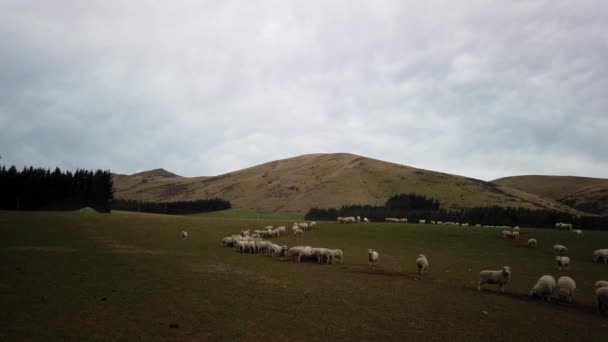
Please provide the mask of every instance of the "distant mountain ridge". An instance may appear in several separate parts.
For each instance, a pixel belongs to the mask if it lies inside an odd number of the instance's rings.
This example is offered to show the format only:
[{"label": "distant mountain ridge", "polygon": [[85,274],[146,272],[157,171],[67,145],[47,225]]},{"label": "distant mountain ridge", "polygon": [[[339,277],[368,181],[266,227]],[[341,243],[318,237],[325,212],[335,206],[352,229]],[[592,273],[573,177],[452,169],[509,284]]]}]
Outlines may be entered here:
[{"label": "distant mountain ridge", "polygon": [[511,187],[557,201],[581,211],[599,215],[608,215],[608,179],[571,176],[554,176],[532,175],[526,175],[501,178],[493,181],[493,183]]},{"label": "distant mountain ridge", "polygon": [[440,200],[442,208],[455,209],[478,206],[505,206],[536,209],[545,208],[577,214],[583,213],[551,198],[546,198],[505,185],[454,175],[421,169],[346,153],[329,154],[311,154],[273,161],[217,176],[207,177],[182,177],[162,169],[157,169],[129,175],[114,175],[115,198],[161,202],[219,197],[231,201],[233,208],[247,208],[268,212],[305,213],[312,207],[328,208],[354,204],[382,205],[392,195],[403,193],[417,193]]}]

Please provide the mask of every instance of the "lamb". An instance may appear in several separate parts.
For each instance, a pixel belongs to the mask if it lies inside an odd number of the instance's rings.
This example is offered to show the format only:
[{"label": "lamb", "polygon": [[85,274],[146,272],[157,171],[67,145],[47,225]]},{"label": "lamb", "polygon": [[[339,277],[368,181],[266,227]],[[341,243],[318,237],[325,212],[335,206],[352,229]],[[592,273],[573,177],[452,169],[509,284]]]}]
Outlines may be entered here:
[{"label": "lamb", "polygon": [[540,277],[532,289],[529,295],[542,298],[550,301],[552,293],[553,293],[556,287],[556,282],[554,277],[550,275],[544,275]]},{"label": "lamb", "polygon": [[533,238],[529,238],[527,243],[529,247],[533,248],[537,248],[537,240]]},{"label": "lamb", "polygon": [[300,228],[296,228],[295,230],[294,228],[294,235],[298,235],[303,236],[304,234],[304,230]]},{"label": "lamb", "polygon": [[368,249],[368,257],[369,265],[370,267],[374,265],[378,262],[379,258],[379,254],[378,252],[371,249]]},{"label": "lamb", "polygon": [[428,269],[429,265],[427,258],[423,254],[419,254],[416,260],[417,270],[417,272],[422,276],[427,269]]},{"label": "lamb", "polygon": [[519,232],[518,231],[514,231],[512,234],[512,238],[516,240],[518,240],[520,235],[519,236]]},{"label": "lamb", "polygon": [[566,300],[571,303],[573,299],[574,292],[576,288],[576,283],[572,278],[565,276],[561,276],[563,277],[558,278],[557,284],[558,290],[558,298],[561,300]]},{"label": "lamb", "polygon": [[181,231],[181,236],[183,240],[184,240],[188,238],[188,232],[186,231]]},{"label": "lamb", "polygon": [[608,263],[608,249],[597,249],[599,250],[595,250],[593,254],[593,261],[596,262],[601,262],[605,264]]},{"label": "lamb", "polygon": [[569,269],[570,263],[570,258],[567,256],[556,256],[555,258],[558,269],[560,271],[564,268]]},{"label": "lamb", "polygon": [[575,235],[578,239],[578,237],[583,237],[584,235],[582,230],[576,229],[578,230],[575,230],[573,231]]},{"label": "lamb", "polygon": [[555,253],[561,255],[565,254],[567,252],[567,248],[566,247],[562,245],[557,244],[553,246],[553,248]]},{"label": "lamb", "polygon": [[484,270],[479,273],[480,277],[478,285],[478,291],[481,291],[481,286],[485,284],[495,284],[499,285],[500,292],[504,292],[504,287],[508,282],[512,274],[511,270],[509,266],[505,266],[500,270]]},{"label": "lamb", "polygon": [[340,263],[343,263],[343,251],[339,249],[334,249],[336,250],[332,250],[332,263],[335,261],[339,260]]},{"label": "lamb", "polygon": [[510,231],[505,231],[507,230],[503,231],[502,232],[503,239],[508,239],[512,238],[512,232]]},{"label": "lamb", "polygon": [[596,290],[602,287],[608,287],[608,281],[600,280],[595,283],[595,288]]},{"label": "lamb", "polygon": [[596,297],[598,304],[597,303],[598,312],[601,314],[607,314],[608,312],[608,287],[601,287],[596,290]]}]

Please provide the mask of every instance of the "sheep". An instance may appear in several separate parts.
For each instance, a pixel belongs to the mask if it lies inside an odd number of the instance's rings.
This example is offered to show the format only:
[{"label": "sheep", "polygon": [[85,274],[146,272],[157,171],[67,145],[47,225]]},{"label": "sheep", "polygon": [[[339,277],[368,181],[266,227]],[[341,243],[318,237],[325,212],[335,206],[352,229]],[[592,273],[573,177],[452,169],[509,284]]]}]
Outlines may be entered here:
[{"label": "sheep", "polygon": [[556,287],[556,282],[554,277],[550,275],[544,275],[540,277],[530,292],[530,296],[534,296],[546,299],[548,301],[550,301],[552,293],[553,293]]},{"label": "sheep", "polygon": [[518,240],[520,235],[518,231],[514,231],[512,234],[512,238],[516,240]]},{"label": "sheep", "polygon": [[271,244],[269,247],[269,252],[271,256],[275,257],[280,255],[281,250],[281,246],[275,244]]},{"label": "sheep", "polygon": [[426,220],[422,219],[420,219],[419,222],[419,224],[426,224]]},{"label": "sheep", "polygon": [[408,223],[408,219],[406,218],[402,218],[397,220],[399,221],[397,222],[402,223]]},{"label": "sheep", "polygon": [[556,254],[562,255],[566,253],[568,248],[562,245],[557,244],[553,246],[553,249]]},{"label": "sheep", "polygon": [[469,226],[469,223],[462,223],[461,226],[465,227]]},{"label": "sheep", "polygon": [[418,256],[416,260],[417,272],[422,276],[427,269],[428,269],[429,265],[427,258],[422,254],[418,255]]},{"label": "sheep", "polygon": [[508,282],[512,274],[511,270],[509,266],[505,266],[500,270],[485,270],[481,271],[479,275],[480,277],[478,285],[478,291],[481,291],[481,286],[485,284],[495,284],[499,285],[500,292],[504,292],[504,287]]},{"label": "sheep", "polygon": [[503,231],[502,232],[503,239],[508,239],[512,238],[512,232],[510,231],[505,231],[507,230]]},{"label": "sheep", "polygon": [[243,230],[241,233],[242,236],[245,237],[250,235],[250,231],[247,229],[248,230]]},{"label": "sheep", "polygon": [[608,287],[601,287],[596,290],[596,298],[598,303],[597,305],[598,311],[600,314],[604,314],[608,313]]},{"label": "sheep", "polygon": [[305,230],[305,231],[309,229],[309,227],[308,223],[299,223],[298,226],[300,229]]},{"label": "sheep", "polygon": [[312,221],[309,225],[310,229],[311,229],[318,223],[316,221]]},{"label": "sheep", "polygon": [[366,217],[364,217],[363,220],[364,223],[368,223],[369,221],[370,220]]},{"label": "sheep", "polygon": [[361,217],[359,216],[356,217],[356,222],[359,222],[357,223],[361,222]]},{"label": "sheep", "polygon": [[371,249],[368,249],[368,257],[369,265],[370,267],[374,265],[378,262],[379,258],[379,254],[378,252]]},{"label": "sheep", "polygon": [[559,272],[560,271],[564,268],[569,269],[570,263],[570,258],[567,256],[556,256],[555,259]]},{"label": "sheep", "polygon": [[279,235],[284,235],[286,234],[286,230],[285,226],[279,226],[277,229],[279,233]]},{"label": "sheep", "polygon": [[274,228],[273,225],[268,225],[270,226],[267,226],[263,229],[266,230],[272,230]]},{"label": "sheep", "polygon": [[582,230],[578,229],[573,231],[575,235],[578,239],[578,237],[583,237],[584,235]]},{"label": "sheep", "polygon": [[297,228],[295,229],[294,230],[294,235],[298,235],[303,236],[304,234],[304,230],[300,229],[302,228]]},{"label": "sheep", "polygon": [[181,231],[181,236],[183,240],[184,240],[188,238],[188,232],[186,231]]},{"label": "sheep", "polygon": [[325,248],[314,248],[312,249],[312,253],[316,258],[318,263],[332,263],[332,256],[333,258],[332,250]]},{"label": "sheep", "polygon": [[520,228],[517,226],[516,225],[513,229],[514,232],[519,232]]},{"label": "sheep", "polygon": [[333,250],[332,251],[332,263],[335,261],[339,260],[340,263],[343,263],[343,251],[339,249],[335,249]]},{"label": "sheep", "polygon": [[595,250],[593,254],[593,261],[596,262],[601,262],[605,264],[608,263],[608,249],[597,249],[599,250]]},{"label": "sheep", "polygon": [[533,238],[529,238],[527,243],[529,247],[533,248],[537,248],[537,240]]},{"label": "sheep", "polygon": [[345,223],[344,220],[344,218],[342,217],[337,217],[337,220],[339,224],[341,224]]},{"label": "sheep", "polygon": [[222,240],[223,247],[231,247],[233,243],[233,238],[231,237],[224,237]]},{"label": "sheep", "polygon": [[595,289],[597,290],[599,288],[604,287],[608,287],[608,281],[600,280],[595,283]]},{"label": "sheep", "polygon": [[241,240],[237,242],[236,247],[237,251],[241,253],[242,253],[246,252],[247,248],[247,242],[242,240]]},{"label": "sheep", "polygon": [[576,289],[576,285],[575,281],[571,278],[566,276],[561,276],[563,277],[558,278],[557,284],[558,290],[558,299],[563,300],[567,300],[570,304],[573,299],[574,292]]},{"label": "sheep", "polygon": [[561,223],[556,223],[555,226],[556,228],[561,230],[562,228],[568,230],[572,230],[573,226],[572,224],[568,223],[563,223],[559,222]]}]

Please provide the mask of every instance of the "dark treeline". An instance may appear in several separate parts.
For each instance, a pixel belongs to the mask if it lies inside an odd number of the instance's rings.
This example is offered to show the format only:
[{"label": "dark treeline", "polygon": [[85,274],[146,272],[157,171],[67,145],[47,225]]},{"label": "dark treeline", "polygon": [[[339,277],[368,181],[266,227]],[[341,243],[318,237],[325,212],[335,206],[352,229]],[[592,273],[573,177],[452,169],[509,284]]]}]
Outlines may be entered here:
[{"label": "dark treeline", "polygon": [[109,212],[113,194],[113,184],[110,172],[101,170],[93,171],[77,169],[74,173],[67,171],[63,172],[57,167],[53,172],[48,169],[31,167],[18,171],[14,165],[7,169],[3,165],[0,169],[0,209],[9,210],[75,210],[88,206],[100,212]]},{"label": "dark treeline", "polygon": [[417,195],[414,196],[425,198],[425,201],[420,201],[416,203],[428,203],[424,206],[396,207],[393,202],[389,203],[391,199],[408,197],[415,198],[410,194],[404,194],[390,198],[384,206],[354,205],[344,206],[339,209],[331,208],[327,209],[313,208],[304,216],[306,220],[334,220],[338,217],[358,216],[365,217],[375,222],[382,221],[387,217],[407,218],[411,222],[417,222],[422,219],[429,221],[447,221],[474,224],[501,226],[503,225],[512,226],[536,227],[541,228],[554,227],[556,222],[563,222],[572,223],[575,228],[594,230],[608,230],[608,216],[578,216],[551,210],[536,210],[495,206],[491,207],[479,207],[456,210],[444,210],[440,209],[437,201]]},{"label": "dark treeline", "polygon": [[180,215],[181,214],[190,214],[203,212],[207,212],[231,209],[231,202],[218,198],[214,198],[212,199],[188,201],[166,202],[159,203],[130,200],[123,200],[117,199],[112,202],[112,209],[117,210],[164,214]]}]

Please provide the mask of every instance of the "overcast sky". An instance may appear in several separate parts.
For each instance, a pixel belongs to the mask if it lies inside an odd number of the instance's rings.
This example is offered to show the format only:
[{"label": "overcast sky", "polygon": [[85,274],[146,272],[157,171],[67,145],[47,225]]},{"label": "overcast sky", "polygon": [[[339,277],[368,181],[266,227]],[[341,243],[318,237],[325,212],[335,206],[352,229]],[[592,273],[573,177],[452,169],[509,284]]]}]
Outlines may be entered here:
[{"label": "overcast sky", "polygon": [[608,177],[608,1],[351,1],[46,1],[2,0],[0,10],[0,165],[101,169],[128,174],[160,167],[184,176],[216,175],[261,163],[311,153],[348,152],[417,167],[489,180],[509,175],[548,174]]}]

